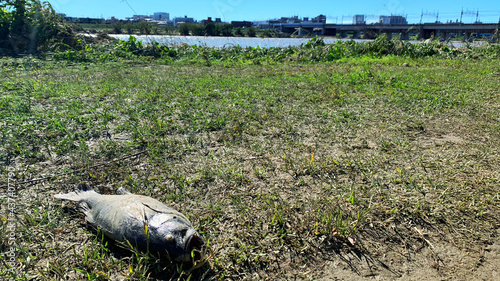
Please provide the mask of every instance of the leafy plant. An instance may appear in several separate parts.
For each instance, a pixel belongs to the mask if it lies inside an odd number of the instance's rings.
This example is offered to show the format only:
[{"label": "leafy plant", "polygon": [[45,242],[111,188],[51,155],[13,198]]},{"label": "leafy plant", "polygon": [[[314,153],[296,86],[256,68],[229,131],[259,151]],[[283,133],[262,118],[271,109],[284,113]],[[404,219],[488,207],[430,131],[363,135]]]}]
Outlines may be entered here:
[{"label": "leafy plant", "polygon": [[64,22],[61,17],[56,14],[50,3],[37,0],[15,0],[11,1],[0,1],[0,53],[13,54],[26,53],[35,53],[39,51],[56,50],[67,49],[81,46],[75,36],[75,34],[71,27]]},{"label": "leafy plant", "polygon": [[[316,36],[312,38],[305,44],[304,45],[305,48],[311,48],[325,46],[324,39]],[[338,40],[337,42],[339,42]]]}]

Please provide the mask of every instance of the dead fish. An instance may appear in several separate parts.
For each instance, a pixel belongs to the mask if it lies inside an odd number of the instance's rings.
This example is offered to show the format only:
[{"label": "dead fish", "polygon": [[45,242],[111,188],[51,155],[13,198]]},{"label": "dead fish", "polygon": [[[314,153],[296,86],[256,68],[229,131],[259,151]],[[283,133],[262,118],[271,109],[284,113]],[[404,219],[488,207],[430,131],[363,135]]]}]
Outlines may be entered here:
[{"label": "dead fish", "polygon": [[80,202],[80,208],[86,216],[88,222],[98,227],[105,235],[114,240],[122,242],[128,242],[139,248],[146,249],[149,245],[149,249],[158,252],[167,251],[172,260],[186,262],[191,260],[191,252],[198,253],[205,242],[193,227],[190,221],[182,214],[157,200],[147,196],[135,195],[122,187],[115,192],[119,195],[102,195],[84,186],[73,192],[55,195],[55,198]]}]

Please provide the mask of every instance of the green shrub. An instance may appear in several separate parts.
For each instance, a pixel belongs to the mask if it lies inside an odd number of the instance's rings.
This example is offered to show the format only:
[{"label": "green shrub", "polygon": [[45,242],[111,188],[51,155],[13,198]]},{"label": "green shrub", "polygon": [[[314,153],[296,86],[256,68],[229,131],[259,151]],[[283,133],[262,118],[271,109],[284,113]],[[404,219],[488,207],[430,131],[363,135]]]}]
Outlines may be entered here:
[{"label": "green shrub", "polygon": [[179,31],[180,35],[182,35],[186,36],[190,35],[190,31],[189,24],[187,23],[183,23],[179,25]]},{"label": "green shrub", "polygon": [[192,35],[197,36],[204,36],[206,34],[206,30],[205,26],[204,26],[200,24],[189,24],[191,25],[190,27],[192,34]]},{"label": "green shrub", "polygon": [[[220,34],[223,36],[230,37],[228,36],[233,36],[232,32],[233,28],[233,25],[231,24],[219,24],[218,27],[220,30]],[[241,33],[241,28],[240,31]]]},{"label": "green shrub", "polygon": [[256,32],[255,28],[251,27],[250,26],[247,30],[247,35],[250,37],[256,37]]},{"label": "green shrub", "polygon": [[113,24],[113,33],[117,34],[121,34],[122,32],[123,27],[124,29],[124,24],[121,22],[117,22]]},{"label": "green shrub", "polygon": [[[219,32],[216,25],[213,23],[209,23],[205,25],[204,29],[207,36],[216,36],[220,33]],[[203,34],[198,34],[201,35]]]},{"label": "green shrub", "polygon": [[[500,56],[500,49],[499,45],[489,44],[478,47],[465,46],[460,48],[454,48],[437,41],[429,41],[417,44],[413,44],[399,39],[390,40],[385,36],[381,36],[375,40],[361,43],[352,40],[346,41],[337,41],[332,44],[326,44],[322,38],[314,37],[301,46],[292,46],[284,48],[273,47],[269,48],[253,47],[243,48],[238,46],[225,48],[212,48],[204,46],[165,46],[158,43],[144,44],[131,35],[127,41],[121,40],[116,43],[112,42],[108,45],[97,44],[93,45],[86,45],[84,49],[59,52],[54,55],[56,59],[72,61],[93,62],[111,61],[123,59],[132,60],[140,60],[150,58],[158,58],[167,63],[174,61],[182,61],[192,63],[201,63],[209,66],[213,63],[224,62],[235,62],[259,64],[275,61],[323,62],[355,57],[370,57],[381,58],[385,56],[398,56],[412,58],[438,57],[451,59],[458,58],[476,58],[480,56],[496,57]],[[204,27],[198,24],[191,24],[186,27],[193,28]]]},{"label": "green shrub", "polygon": [[74,30],[59,17],[48,2],[41,2],[37,0],[15,0],[11,1],[0,1],[0,54],[4,54],[11,55],[23,53],[36,53],[40,51],[57,50],[63,50],[73,48],[81,48],[76,38]]},{"label": "green shrub", "polygon": [[243,28],[239,27],[235,29],[235,35],[241,37],[245,36],[244,35],[242,31],[242,29]]}]

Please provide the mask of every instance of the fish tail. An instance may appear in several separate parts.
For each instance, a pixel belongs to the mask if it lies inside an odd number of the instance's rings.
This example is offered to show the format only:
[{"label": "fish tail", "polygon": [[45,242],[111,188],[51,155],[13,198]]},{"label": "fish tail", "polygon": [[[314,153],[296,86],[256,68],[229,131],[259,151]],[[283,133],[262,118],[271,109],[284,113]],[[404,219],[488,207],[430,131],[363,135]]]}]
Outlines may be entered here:
[{"label": "fish tail", "polygon": [[83,185],[79,185],[75,191],[63,194],[58,194],[54,195],[54,197],[59,199],[75,201],[80,202],[83,200],[87,199],[90,197],[98,196],[99,194],[92,189],[92,188],[85,184],[81,184]]}]

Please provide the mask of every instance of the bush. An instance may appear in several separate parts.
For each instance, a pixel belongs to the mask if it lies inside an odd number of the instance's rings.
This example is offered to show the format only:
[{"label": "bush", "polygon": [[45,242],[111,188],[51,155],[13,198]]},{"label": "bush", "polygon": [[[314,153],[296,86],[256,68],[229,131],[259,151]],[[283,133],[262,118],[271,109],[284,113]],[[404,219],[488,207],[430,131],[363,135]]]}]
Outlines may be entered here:
[{"label": "bush", "polygon": [[255,28],[251,27],[250,26],[247,30],[247,35],[250,37],[256,37],[256,32]]},{"label": "bush", "polygon": [[312,48],[320,46],[325,46],[325,44],[323,38],[320,38],[316,36],[312,38],[305,44],[304,43],[304,47],[308,48]]},{"label": "bush", "polygon": [[222,24],[220,25],[219,26],[221,35],[226,37],[233,36],[232,32],[233,28],[233,25],[231,24]]},{"label": "bush", "polygon": [[242,31],[242,29],[243,28],[239,27],[235,29],[235,35],[241,37],[245,36],[244,35]]},{"label": "bush", "polygon": [[141,34],[143,34],[147,35],[151,34],[152,26],[150,23],[144,22],[139,22],[138,24],[137,22],[137,27],[139,30]]},{"label": "bush", "polygon": [[190,33],[189,24],[187,23],[183,23],[179,25],[179,31],[180,35],[182,35],[186,36],[190,35]]},{"label": "bush", "polygon": [[127,29],[127,34],[132,34],[132,32],[133,34],[134,24],[129,22],[125,25],[126,31]]},{"label": "bush", "polygon": [[274,37],[273,34],[274,36],[274,31],[266,30],[260,35],[260,37],[265,38]]},{"label": "bush", "polygon": [[124,26],[125,25],[121,22],[117,22],[113,24],[113,33],[117,34],[121,34],[122,32],[122,30]]},{"label": "bush", "polygon": [[204,26],[200,24],[191,24],[191,27],[192,35],[197,36],[204,36],[206,34],[206,30],[205,26]]},{"label": "bush", "polygon": [[218,31],[216,25],[213,23],[209,23],[205,26],[204,30],[205,28],[206,35],[210,36],[214,36],[218,35]]},{"label": "bush", "polygon": [[58,16],[48,2],[41,2],[37,0],[15,0],[11,1],[0,1],[0,54],[4,54],[35,53],[40,51],[55,50],[74,48],[82,48],[75,37],[75,31]]}]

